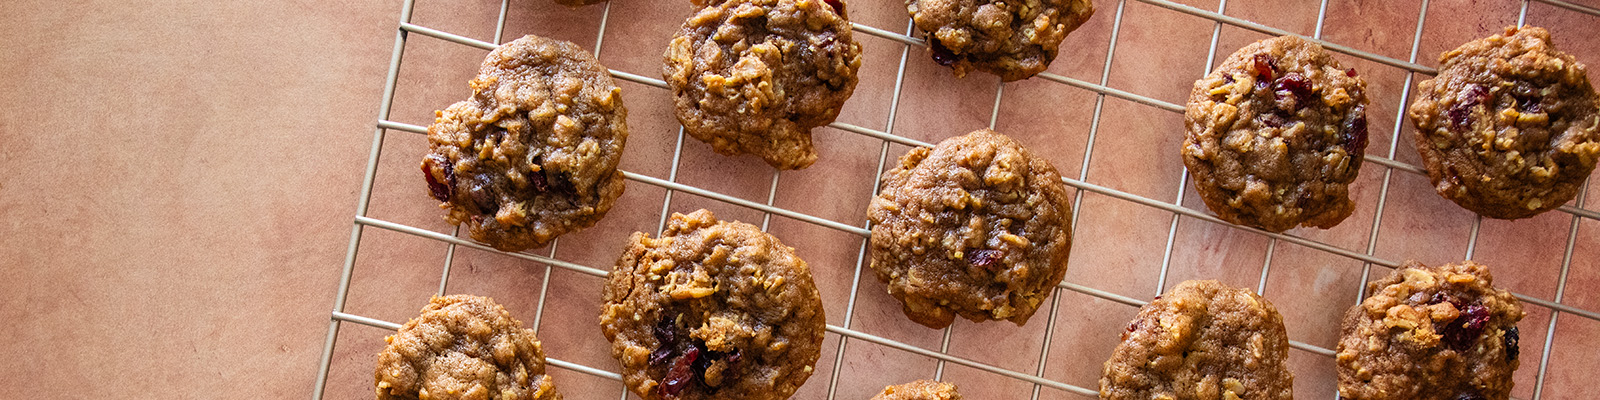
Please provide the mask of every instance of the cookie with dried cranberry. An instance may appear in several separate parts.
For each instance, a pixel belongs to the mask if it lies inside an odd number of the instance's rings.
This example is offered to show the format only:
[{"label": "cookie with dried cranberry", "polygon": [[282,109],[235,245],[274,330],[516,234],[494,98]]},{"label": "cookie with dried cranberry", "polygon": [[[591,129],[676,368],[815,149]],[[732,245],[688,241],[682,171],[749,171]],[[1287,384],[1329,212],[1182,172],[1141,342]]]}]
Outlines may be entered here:
[{"label": "cookie with dried cranberry", "polygon": [[1112,400],[1135,399],[1209,400],[1216,399],[1292,399],[1293,376],[1286,365],[1289,344],[1281,316],[1272,304],[1249,290],[1233,288],[1213,280],[1183,282],[1143,307],[1124,333],[1121,341],[1105,364],[1100,385],[1100,398]]},{"label": "cookie with dried cranberry", "polygon": [[875,396],[870,400],[961,400],[962,396],[957,391],[956,385],[949,383],[930,380],[918,380],[911,382],[887,387],[879,394]]},{"label": "cookie with dried cranberry", "polygon": [[996,75],[1006,82],[1025,79],[1045,70],[1058,54],[1060,45],[1066,36],[1091,17],[1094,11],[1091,0],[906,0],[907,9],[916,27],[925,35],[933,61],[952,69],[958,78],[975,69]]},{"label": "cookie with dried cranberry", "polygon": [[558,400],[563,397],[555,391],[552,378],[545,373],[546,358],[542,345],[531,329],[527,329],[490,298],[467,295],[434,297],[417,318],[410,320],[393,335],[386,337],[387,347],[380,353],[375,373],[376,398],[380,400],[423,399],[475,399]]},{"label": "cookie with dried cranberry", "polygon": [[686,215],[674,213],[659,239],[636,232],[611,273],[603,294],[605,303],[600,319],[603,333],[612,344],[612,355],[621,362],[624,383],[643,399],[786,399],[809,378],[818,359],[825,330],[825,315],[808,265],[778,239],[747,223],[718,221],[710,211],[700,210]]},{"label": "cookie with dried cranberry", "polygon": [[1320,46],[1292,35],[1257,41],[1233,53],[1215,71],[1195,83],[1185,113],[1186,136],[1180,152],[1202,200],[1220,219],[1277,233],[1298,226],[1332,228],[1355,211],[1347,186],[1357,178],[1367,142],[1367,130],[1365,81],[1352,69],[1345,69]]},{"label": "cookie with dried cranberry", "polygon": [[689,135],[711,145],[715,152],[726,155],[754,154],[777,169],[800,169],[814,164],[817,154],[812,144],[811,129],[832,123],[859,81],[856,74],[861,62],[861,46],[854,41],[843,0],[716,0],[686,20],[680,31],[674,35],[664,55],[663,77],[675,96],[675,114]]},{"label": "cookie with dried cranberry", "polygon": [[1348,310],[1343,320],[1336,356],[1340,397],[1351,400],[1383,400],[1388,399],[1447,400],[1470,399],[1507,400],[1513,387],[1513,372],[1518,368],[1519,338],[1516,324],[1525,314],[1516,298],[1509,292],[1495,288],[1488,267],[1469,261],[1430,268],[1412,260],[1381,280],[1367,284],[1370,297]]},{"label": "cookie with dried cranberry", "polygon": [[1507,27],[1504,33],[1470,42],[1441,55],[1438,76],[1419,83],[1417,99],[1407,112],[1416,128],[1415,142],[1438,194],[1484,217],[1503,219],[1527,218],[1558,207],[1574,198],[1600,158],[1600,102],[1587,77],[1584,64],[1555,48],[1547,31],[1536,27]]},{"label": "cookie with dried cranberry", "polygon": [[1007,320],[1022,326],[1065,275],[1071,244],[1071,199],[1055,167],[1012,139],[991,130],[985,129],[945,140],[933,148],[915,148],[899,159],[899,165],[884,175],[882,190],[869,204],[868,215],[871,222],[872,268],[892,296],[902,301],[904,313],[915,322],[937,329],[949,326],[957,314],[972,321]]},{"label": "cookie with dried cranberry", "polygon": [[432,195],[448,213],[445,219],[453,224],[467,224],[470,237],[504,251],[516,251],[543,246],[562,234],[591,226],[606,214],[624,189],[624,178],[617,168],[628,134],[626,112],[618,89],[606,69],[591,54],[573,43],[530,35],[505,44],[488,54],[477,77],[471,81],[472,97],[437,113],[436,121],[428,128],[429,151],[420,164]]}]

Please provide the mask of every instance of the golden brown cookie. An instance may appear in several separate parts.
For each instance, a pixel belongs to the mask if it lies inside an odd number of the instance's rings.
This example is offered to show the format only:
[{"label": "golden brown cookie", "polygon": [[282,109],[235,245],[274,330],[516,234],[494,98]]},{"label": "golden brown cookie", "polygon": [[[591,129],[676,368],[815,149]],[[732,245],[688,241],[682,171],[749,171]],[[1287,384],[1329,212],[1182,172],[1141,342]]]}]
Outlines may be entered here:
[{"label": "golden brown cookie", "polygon": [[552,380],[545,372],[545,355],[538,337],[491,299],[467,294],[433,298],[417,317],[404,324],[396,334],[387,337],[388,346],[380,353],[375,373],[376,398],[380,400],[433,399],[560,400],[562,395],[555,392]]},{"label": "golden brown cookie", "polygon": [[825,329],[824,311],[808,265],[777,239],[746,223],[718,221],[710,211],[702,210],[686,215],[674,213],[660,238],[653,239],[636,232],[612,272],[604,292],[605,305],[600,319],[603,332],[612,343],[612,355],[621,362],[624,381],[632,391],[647,400],[674,399],[786,399],[809,378],[819,357]]},{"label": "golden brown cookie", "polygon": [[1185,281],[1143,307],[1122,336],[1122,341],[1105,364],[1103,377],[1100,381],[1100,398],[1109,400],[1166,399],[1174,400],[1265,399],[1292,400],[1293,374],[1286,368],[1289,344],[1281,316],[1272,304],[1249,290],[1232,288],[1213,280]]},{"label": "golden brown cookie", "polygon": [[1531,27],[1507,27],[1504,33],[1470,42],[1441,55],[1439,75],[1418,85],[1418,96],[1408,113],[1417,129],[1415,142],[1437,192],[1465,208],[1489,218],[1509,219],[1526,218],[1558,207],[1574,198],[1600,157],[1600,113],[1596,92],[1587,79],[1585,67],[1572,56],[1556,50],[1546,29]]},{"label": "golden brown cookie", "polygon": [[1005,81],[1025,79],[1045,70],[1058,54],[1060,45],[1066,36],[1089,18],[1094,12],[1091,0],[904,0],[916,27],[925,34],[933,61],[952,68],[957,77],[963,77],[967,72],[976,69],[998,75]]},{"label": "golden brown cookie", "polygon": [[899,159],[900,165],[884,175],[882,192],[869,204],[868,214],[871,224],[872,267],[891,295],[902,301],[906,315],[916,322],[935,329],[949,326],[958,314],[973,321],[1008,320],[1022,326],[1065,275],[1071,244],[1071,199],[1055,167],[1006,136],[986,129],[942,141],[935,148],[915,148]]},{"label": "golden brown cookie", "polygon": [[713,3],[691,16],[673,38],[664,56],[663,76],[676,98],[675,114],[689,135],[710,144],[715,151],[723,155],[755,154],[777,169],[795,169],[809,167],[818,156],[811,142],[811,129],[832,123],[857,84],[861,47],[854,41],[843,0],[727,0]]},{"label": "golden brown cookie", "polygon": [[927,380],[918,380],[911,382],[887,387],[879,394],[875,396],[870,400],[961,400],[962,396],[957,391],[956,385],[949,383]]},{"label": "golden brown cookie", "polygon": [[1352,69],[1345,69],[1320,46],[1292,35],[1258,41],[1233,53],[1214,72],[1196,82],[1185,112],[1186,134],[1181,154],[1197,191],[1209,209],[1228,222],[1279,232],[1298,226],[1330,228],[1347,218],[1355,209],[1347,186],[1357,178],[1367,142],[1365,81]]},{"label": "golden brown cookie", "polygon": [[530,35],[505,44],[488,54],[477,77],[470,82],[474,95],[439,112],[428,132],[430,150],[420,164],[431,193],[448,212],[446,220],[453,224],[467,224],[471,238],[510,252],[542,246],[563,233],[589,227],[604,216],[624,189],[624,178],[616,168],[627,140],[626,109],[608,71],[591,54],[572,43]]},{"label": "golden brown cookie", "polygon": [[1488,267],[1469,261],[1432,268],[1411,260],[1382,280],[1367,284],[1370,297],[1348,310],[1344,318],[1336,357],[1338,369],[1340,397],[1349,400],[1459,400],[1464,399],[1507,400],[1513,387],[1512,375],[1518,366],[1519,339],[1516,323],[1526,315],[1517,300],[1509,292],[1495,288]]}]

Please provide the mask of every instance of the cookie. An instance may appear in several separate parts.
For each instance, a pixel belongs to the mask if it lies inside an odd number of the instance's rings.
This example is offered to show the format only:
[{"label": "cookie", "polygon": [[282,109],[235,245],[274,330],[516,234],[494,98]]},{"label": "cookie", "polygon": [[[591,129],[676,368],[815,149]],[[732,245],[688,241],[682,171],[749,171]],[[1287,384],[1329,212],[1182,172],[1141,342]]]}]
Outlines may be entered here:
[{"label": "cookie", "polygon": [[1431,268],[1411,260],[1382,280],[1367,284],[1370,297],[1349,309],[1343,320],[1336,356],[1340,397],[1350,400],[1414,399],[1419,400],[1504,400],[1509,398],[1513,385],[1513,373],[1518,366],[1519,340],[1516,324],[1525,314],[1518,302],[1509,292],[1495,288],[1487,266],[1468,261]]},{"label": "cookie", "polygon": [[1106,364],[1100,384],[1100,399],[1129,399],[1211,400],[1216,399],[1292,399],[1293,376],[1286,365],[1289,344],[1281,316],[1272,304],[1249,290],[1232,288],[1213,280],[1185,281],[1141,308]]},{"label": "cookie", "polygon": [[1484,217],[1503,219],[1527,218],[1558,207],[1574,198],[1600,158],[1600,113],[1597,109],[1597,95],[1586,76],[1585,66],[1572,56],[1556,50],[1546,29],[1533,27],[1507,27],[1505,33],[1469,42],[1440,56],[1439,75],[1418,85],[1418,96],[1407,112],[1416,128],[1415,143],[1437,193]]},{"label": "cookie", "polygon": [[873,397],[872,400],[961,400],[962,396],[957,391],[956,385],[949,383],[927,380],[919,380],[912,382],[886,387],[881,393]]},{"label": "cookie", "polygon": [[1071,199],[1055,167],[1006,136],[986,129],[945,140],[932,149],[916,148],[900,158],[898,166],[884,175],[882,190],[870,203],[872,267],[891,295],[902,302],[905,314],[914,321],[935,329],[949,326],[957,314],[973,321],[1008,320],[1022,326],[1064,276],[1071,243]]},{"label": "cookie", "polygon": [[1257,41],[1232,54],[1210,74],[1195,83],[1185,113],[1186,136],[1180,152],[1202,200],[1222,220],[1278,233],[1299,226],[1332,228],[1354,212],[1348,185],[1357,178],[1367,143],[1366,84],[1353,69],[1345,69],[1320,46],[1292,35]]},{"label": "cookie", "polygon": [[710,211],[700,210],[686,215],[674,213],[661,237],[653,239],[635,232],[604,287],[601,328],[612,345],[612,355],[621,362],[623,380],[632,391],[644,399],[786,399],[809,378],[819,357],[825,330],[824,310],[807,264],[777,239],[746,223],[718,221]]},{"label": "cookie", "polygon": [[1092,16],[1094,10],[1091,0],[906,0],[907,9],[916,27],[925,34],[932,59],[939,64],[952,68],[959,79],[975,68],[996,75],[1006,82],[1025,79],[1045,70],[1056,57],[1063,39]]},{"label": "cookie", "polygon": [[675,95],[675,114],[689,135],[711,145],[715,152],[726,155],[754,154],[777,169],[799,169],[813,164],[817,156],[810,137],[812,128],[831,124],[856,87],[862,49],[853,39],[843,0],[727,0],[708,5],[686,20],[664,54],[663,77]]},{"label": "cookie", "polygon": [[545,373],[545,353],[533,330],[527,329],[490,298],[467,295],[434,297],[421,311],[421,315],[402,326],[396,334],[386,337],[387,346],[379,355],[375,374],[376,398],[380,400],[423,399],[477,399],[558,400],[563,397],[556,392],[551,377]]},{"label": "cookie", "polygon": [[626,112],[617,86],[593,56],[573,43],[529,35],[505,44],[488,54],[477,77],[470,82],[473,96],[440,112],[428,130],[429,151],[420,164],[432,195],[448,213],[445,219],[453,224],[467,224],[470,237],[504,251],[515,251],[543,246],[561,234],[591,226],[604,216],[624,189],[624,178],[617,168],[628,134]]}]

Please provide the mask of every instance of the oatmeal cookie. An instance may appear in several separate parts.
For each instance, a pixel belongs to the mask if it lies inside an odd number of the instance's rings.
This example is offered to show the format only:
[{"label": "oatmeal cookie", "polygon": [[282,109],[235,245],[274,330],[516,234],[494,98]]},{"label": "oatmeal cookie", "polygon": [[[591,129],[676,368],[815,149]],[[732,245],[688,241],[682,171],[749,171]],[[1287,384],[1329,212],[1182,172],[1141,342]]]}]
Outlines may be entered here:
[{"label": "oatmeal cookie", "polygon": [[556,237],[567,232],[589,227],[604,216],[624,189],[624,178],[616,168],[627,140],[626,111],[617,86],[593,56],[573,43],[529,35],[501,46],[487,56],[477,77],[470,82],[474,96],[440,111],[428,131],[430,150],[420,165],[433,197],[449,212],[445,219],[453,224],[467,224],[471,238],[508,252],[543,246]]},{"label": "oatmeal cookie", "polygon": [[886,387],[880,394],[875,396],[870,400],[961,400],[962,396],[957,391],[956,385],[949,383],[927,380],[918,380],[913,382]]},{"label": "oatmeal cookie", "polygon": [[687,215],[674,213],[660,238],[653,239],[635,232],[604,287],[604,306],[600,320],[603,333],[612,343],[612,355],[621,362],[624,382],[643,399],[786,399],[809,378],[819,357],[825,329],[824,308],[806,263],[772,236],[745,222],[719,222],[710,211],[700,210]]},{"label": "oatmeal cookie", "polygon": [[1503,34],[1476,40],[1441,55],[1438,76],[1419,83],[1417,99],[1407,112],[1416,128],[1415,143],[1438,194],[1469,210],[1489,218],[1514,219],[1530,217],[1572,201],[1600,157],[1600,113],[1597,109],[1597,93],[1586,77],[1585,66],[1571,56],[1555,49],[1546,30],[1534,27],[1508,27]]},{"label": "oatmeal cookie", "polygon": [[1174,400],[1225,399],[1292,399],[1293,374],[1286,368],[1289,344],[1281,316],[1272,304],[1249,290],[1232,288],[1213,280],[1183,282],[1143,307],[1122,336],[1122,341],[1105,364],[1100,386],[1100,399],[1170,399]]},{"label": "oatmeal cookie", "polygon": [[1045,70],[1057,55],[1063,39],[1091,16],[1094,11],[1091,0],[906,0],[907,9],[916,27],[925,33],[932,58],[936,63],[952,68],[958,78],[975,69],[991,73],[1006,81],[1025,79]]},{"label": "oatmeal cookie", "polygon": [[872,267],[891,295],[902,301],[905,314],[914,321],[935,329],[949,326],[957,314],[973,321],[1008,320],[1022,326],[1064,276],[1071,243],[1071,199],[1056,169],[1047,160],[1037,157],[1007,136],[985,129],[943,141],[933,148],[915,148],[899,159],[900,165],[885,174],[882,191],[869,205],[868,216],[872,224]]},{"label": "oatmeal cookie", "polygon": [[1512,374],[1518,366],[1519,338],[1516,324],[1525,314],[1518,302],[1509,292],[1495,288],[1487,266],[1468,261],[1431,268],[1411,260],[1382,280],[1367,284],[1370,297],[1348,310],[1343,321],[1336,356],[1340,397],[1351,400],[1413,399],[1418,400],[1455,400],[1462,399],[1507,400],[1513,387]]},{"label": "oatmeal cookie", "polygon": [[1185,112],[1186,135],[1181,155],[1206,206],[1227,222],[1278,232],[1299,226],[1332,228],[1355,211],[1347,186],[1358,176],[1367,141],[1365,81],[1352,69],[1345,69],[1320,46],[1292,35],[1258,41],[1233,53],[1214,72],[1196,82]]},{"label": "oatmeal cookie", "polygon": [[843,0],[730,0],[713,3],[686,20],[664,54],[663,76],[676,98],[675,114],[690,136],[710,144],[715,151],[723,155],[755,154],[777,169],[799,169],[813,164],[817,156],[812,144],[811,129],[832,123],[856,86],[862,48],[853,40]]},{"label": "oatmeal cookie", "polygon": [[563,397],[555,391],[551,378],[545,372],[545,355],[538,337],[491,299],[467,294],[432,298],[430,304],[423,308],[420,316],[404,324],[396,334],[387,337],[388,346],[380,353],[375,373],[376,399],[435,399],[559,400]]}]

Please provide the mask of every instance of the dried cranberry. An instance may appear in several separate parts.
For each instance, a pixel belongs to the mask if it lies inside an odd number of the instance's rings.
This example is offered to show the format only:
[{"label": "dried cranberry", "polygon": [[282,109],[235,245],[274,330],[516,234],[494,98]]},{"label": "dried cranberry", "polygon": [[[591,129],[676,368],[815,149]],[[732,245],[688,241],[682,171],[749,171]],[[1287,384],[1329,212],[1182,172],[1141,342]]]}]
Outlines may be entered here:
[{"label": "dried cranberry", "polygon": [[482,183],[476,183],[467,191],[479,210],[480,214],[489,215],[497,213],[499,206],[494,189]]},{"label": "dried cranberry", "polygon": [[1341,128],[1341,143],[1348,154],[1352,155],[1363,154],[1364,150],[1368,143],[1368,122],[1363,106],[1357,105],[1354,111],[1355,116],[1347,121]]},{"label": "dried cranberry", "polygon": [[648,361],[650,365],[662,365],[672,356],[673,352],[670,346],[665,345],[661,345],[649,355]]},{"label": "dried cranberry", "polygon": [[1503,334],[1503,339],[1508,361],[1516,361],[1520,353],[1519,344],[1519,332],[1517,327],[1513,326],[1505,330]]},{"label": "dried cranberry", "polygon": [[1518,106],[1520,110],[1525,113],[1543,113],[1544,111],[1542,107],[1542,99],[1537,97],[1531,97],[1529,98],[1520,98],[1518,101]]},{"label": "dried cranberry", "polygon": [[1282,102],[1291,95],[1295,101],[1295,109],[1305,108],[1307,102],[1313,98],[1313,91],[1312,84],[1303,76],[1295,72],[1290,72],[1273,82],[1272,87],[1274,94],[1275,100]]},{"label": "dried cranberry", "polygon": [[1472,113],[1472,109],[1490,98],[1487,91],[1483,86],[1475,84],[1469,84],[1466,90],[1461,93],[1457,100],[1456,104],[1451,107],[1448,112],[1452,128],[1457,131],[1470,127],[1473,122]]},{"label": "dried cranberry", "polygon": [[1000,262],[1004,255],[1003,251],[995,250],[989,250],[977,250],[972,252],[969,259],[969,263],[974,267],[980,268],[993,271],[1001,268],[1002,266]]},{"label": "dried cranberry", "polygon": [[686,350],[684,354],[675,360],[674,364],[664,377],[659,387],[662,395],[669,398],[676,398],[694,379],[696,374],[692,370],[693,363],[698,360],[700,353],[698,348],[691,347]]},{"label": "dried cranberry", "polygon": [[1259,88],[1263,88],[1269,85],[1274,79],[1276,58],[1268,54],[1258,54],[1253,57],[1253,70],[1256,80],[1255,85]]},{"label": "dried cranberry", "polygon": [[[424,161],[421,167],[430,190],[432,197],[440,201],[448,201],[451,197],[455,183],[455,179],[453,171],[453,163],[448,160],[441,160],[437,157],[433,156],[428,156]],[[437,181],[431,172],[432,167],[439,163],[444,163],[442,168],[445,172],[446,182],[441,182]]]},{"label": "dried cranberry", "polygon": [[669,344],[676,344],[677,340],[677,333],[674,319],[662,317],[654,327],[653,334],[664,347]]},{"label": "dried cranberry", "polygon": [[1448,322],[1442,327],[1436,326],[1436,330],[1440,333],[1445,344],[1458,351],[1464,351],[1470,348],[1478,339],[1487,325],[1490,314],[1487,308],[1480,303],[1474,303],[1465,307],[1457,318]]},{"label": "dried cranberry", "polygon": [[936,38],[930,36],[928,39],[933,60],[940,65],[948,67],[954,65],[959,59],[955,53],[946,47]]},{"label": "dried cranberry", "polygon": [[742,359],[742,351],[736,348],[733,352],[727,354],[726,361],[731,364],[735,364],[739,363]]},{"label": "dried cranberry", "polygon": [[1356,77],[1358,76],[1357,72],[1354,68],[1350,68],[1345,71],[1346,75],[1349,77]]},{"label": "dried cranberry", "polygon": [[1485,396],[1472,392],[1466,392],[1458,395],[1455,400],[1486,400]]},{"label": "dried cranberry", "polygon": [[844,11],[844,4],[839,0],[824,0],[825,3],[830,6],[834,10],[836,14],[843,15]]},{"label": "dried cranberry", "polygon": [[542,171],[525,171],[524,175],[529,183],[529,188],[536,193],[542,193],[549,190],[547,179]]}]

